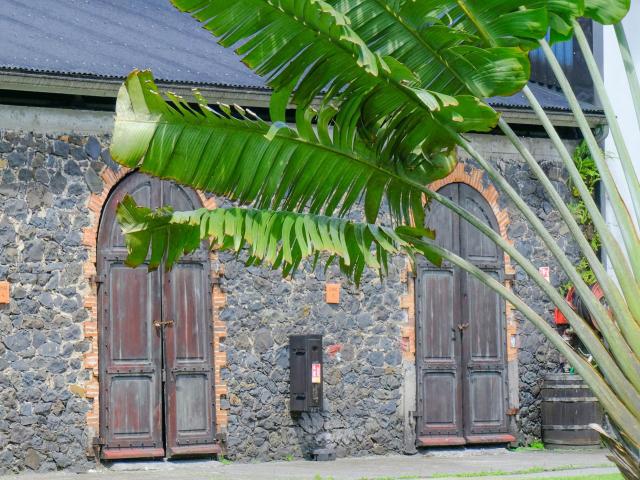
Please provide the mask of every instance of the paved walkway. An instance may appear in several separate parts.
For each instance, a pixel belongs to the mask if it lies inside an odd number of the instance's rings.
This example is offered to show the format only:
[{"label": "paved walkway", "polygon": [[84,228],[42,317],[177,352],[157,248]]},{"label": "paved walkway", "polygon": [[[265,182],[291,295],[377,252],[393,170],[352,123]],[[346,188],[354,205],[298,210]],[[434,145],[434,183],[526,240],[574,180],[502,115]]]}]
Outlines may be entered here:
[{"label": "paved walkway", "polygon": [[606,458],[604,450],[557,450],[535,451],[508,451],[504,449],[475,449],[471,450],[451,450],[425,453],[412,456],[386,456],[339,459],[333,462],[318,462],[304,461],[224,464],[214,461],[146,462],[119,462],[108,468],[102,467],[86,474],[61,473],[27,474],[16,476],[1,476],[1,480],[170,480],[369,480],[413,480],[433,478],[443,479],[478,478],[485,480],[501,480],[570,477],[581,475],[609,474],[617,471]]}]

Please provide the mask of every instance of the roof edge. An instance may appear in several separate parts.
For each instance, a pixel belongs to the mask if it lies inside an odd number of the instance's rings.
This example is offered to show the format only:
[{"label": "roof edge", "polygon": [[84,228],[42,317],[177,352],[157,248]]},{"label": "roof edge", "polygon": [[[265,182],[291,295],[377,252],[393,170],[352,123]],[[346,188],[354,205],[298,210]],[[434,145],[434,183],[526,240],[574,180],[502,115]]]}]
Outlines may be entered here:
[{"label": "roof edge", "polygon": [[[82,95],[98,97],[116,98],[119,89],[125,78],[91,76],[87,75],[64,75],[47,73],[22,71],[0,68],[0,89],[45,93]],[[235,87],[207,84],[194,84],[161,80],[156,80],[156,84],[163,89],[168,89],[179,95],[190,96],[195,87],[207,98],[226,103],[237,103],[251,107],[269,107],[270,92],[268,89],[248,87]]]},{"label": "roof edge", "polygon": [[[124,78],[91,76],[92,75],[64,75],[40,72],[34,72],[0,68],[0,89],[45,93],[92,96],[96,97],[115,98]],[[157,85],[185,97],[191,96],[193,88],[198,89],[204,97],[218,102],[233,103],[248,107],[269,107],[270,90],[262,88],[188,83],[156,80]],[[499,106],[494,106],[509,123],[539,126],[541,123],[531,109]],[[547,113],[557,127],[578,127],[577,123],[573,115],[568,111],[547,109]],[[589,125],[593,128],[606,124],[605,114],[598,112],[585,112]]]}]

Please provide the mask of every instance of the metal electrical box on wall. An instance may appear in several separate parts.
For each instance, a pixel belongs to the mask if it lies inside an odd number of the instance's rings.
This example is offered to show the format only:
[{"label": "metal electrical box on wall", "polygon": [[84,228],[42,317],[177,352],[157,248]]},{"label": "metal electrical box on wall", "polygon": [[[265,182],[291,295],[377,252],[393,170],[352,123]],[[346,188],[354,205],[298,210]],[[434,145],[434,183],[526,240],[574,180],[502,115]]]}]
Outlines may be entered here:
[{"label": "metal electrical box on wall", "polygon": [[317,412],[322,410],[323,406],[323,360],[322,335],[290,335],[289,340],[290,368],[290,412]]}]

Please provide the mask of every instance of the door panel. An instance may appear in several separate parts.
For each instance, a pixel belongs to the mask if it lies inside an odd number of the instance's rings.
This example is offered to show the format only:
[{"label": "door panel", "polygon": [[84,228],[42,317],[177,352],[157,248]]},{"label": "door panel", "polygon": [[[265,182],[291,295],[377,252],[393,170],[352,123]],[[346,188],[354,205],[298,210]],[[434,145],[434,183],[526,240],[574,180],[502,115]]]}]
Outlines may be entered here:
[{"label": "door panel", "polygon": [[155,317],[159,317],[159,306],[153,305],[153,292],[158,286],[158,272],[148,272],[146,266],[133,269],[121,263],[112,263],[109,270],[108,285],[108,290],[110,309],[110,319],[111,359],[114,364],[136,361],[144,362],[153,358],[153,350],[157,348],[159,336],[151,329]]},{"label": "door panel", "polygon": [[[424,261],[417,267],[416,292],[418,404],[418,443],[422,445],[445,445],[502,441],[507,441],[506,393],[506,338],[503,302],[494,292],[466,273],[445,263],[439,269]],[[502,282],[502,252],[481,232],[437,203],[427,214],[427,226],[436,230],[436,241],[441,245],[469,260]],[[453,183],[442,188],[439,192],[468,209],[497,231],[497,221],[489,206],[478,192],[465,184]]]},{"label": "door panel", "polygon": [[[501,362],[503,353],[502,343],[504,337],[501,319],[500,299],[496,293],[477,279],[465,274],[466,293],[467,297],[466,320],[470,325],[464,331],[465,339],[469,342],[465,349],[469,354],[469,361],[494,361]],[[497,273],[492,276],[497,277]]]},{"label": "door panel", "polygon": [[502,371],[481,370],[476,372],[470,377],[468,389],[470,401],[469,404],[469,419],[471,426],[468,430],[470,434],[493,433],[500,433],[503,427],[503,418],[505,413],[501,401],[492,401],[493,399],[500,398],[503,394],[503,388]]},{"label": "door panel", "polygon": [[452,402],[450,398],[456,398],[457,394],[459,381],[455,372],[448,372],[438,373],[438,371],[424,372],[423,378],[424,420],[423,434],[459,434],[460,417],[457,402]]},{"label": "door panel", "polygon": [[[461,240],[460,254],[465,258],[477,264],[491,264],[498,266],[501,264],[500,251],[497,245],[475,227],[470,224],[465,220],[460,220],[460,228],[459,233]],[[497,221],[489,206],[479,192],[468,186],[463,184],[459,188],[459,202],[461,206],[469,211],[482,220],[496,231],[498,231]]]}]

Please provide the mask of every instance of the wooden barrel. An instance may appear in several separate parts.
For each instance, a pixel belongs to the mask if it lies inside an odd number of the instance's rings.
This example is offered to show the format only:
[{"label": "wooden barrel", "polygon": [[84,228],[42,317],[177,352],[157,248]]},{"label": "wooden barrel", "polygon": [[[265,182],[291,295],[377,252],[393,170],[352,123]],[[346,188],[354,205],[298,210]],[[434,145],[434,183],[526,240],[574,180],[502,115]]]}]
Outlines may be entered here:
[{"label": "wooden barrel", "polygon": [[541,394],[542,398],[541,410],[543,443],[553,445],[582,446],[599,444],[599,435],[587,425],[591,423],[603,424],[603,413],[596,398],[588,387],[578,375],[568,374],[549,374],[545,377]]}]

